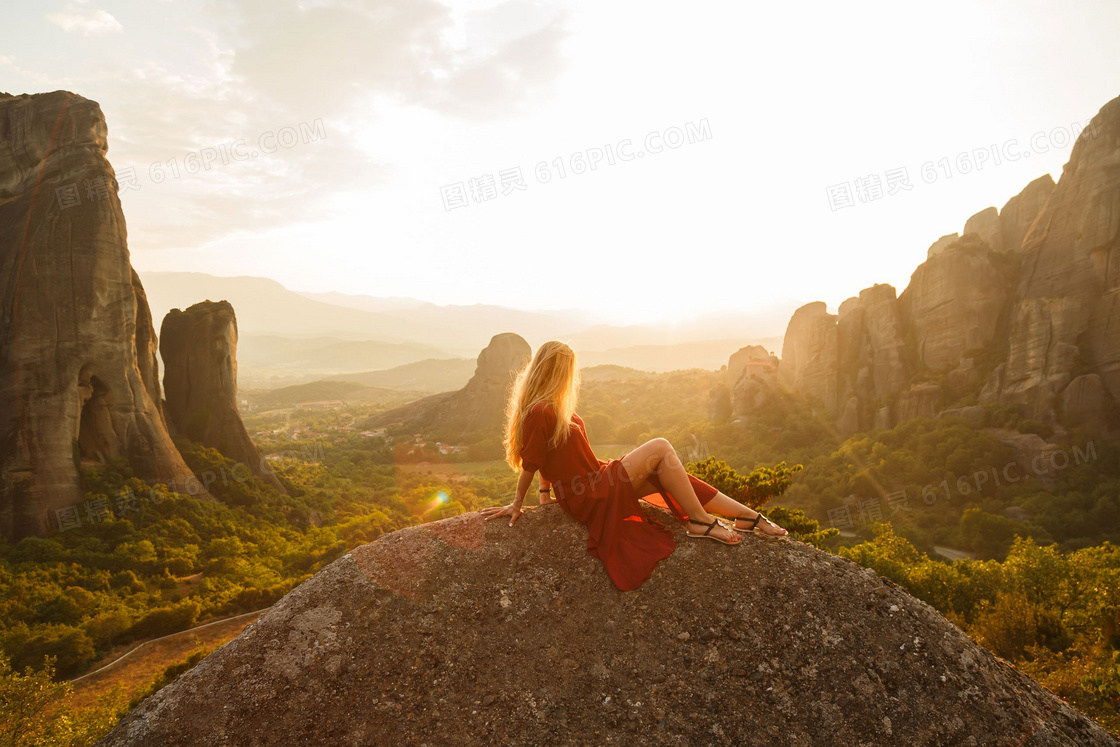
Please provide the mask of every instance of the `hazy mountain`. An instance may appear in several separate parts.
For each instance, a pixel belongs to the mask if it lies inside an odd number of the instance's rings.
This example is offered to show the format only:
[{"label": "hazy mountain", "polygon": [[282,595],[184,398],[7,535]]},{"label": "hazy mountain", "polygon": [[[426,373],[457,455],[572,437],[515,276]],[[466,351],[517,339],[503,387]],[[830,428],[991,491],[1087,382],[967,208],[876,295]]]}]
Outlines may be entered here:
[{"label": "hazy mountain", "polygon": [[274,280],[250,276],[222,277],[190,272],[140,272],[157,329],[169,308],[184,308],[202,300],[229,300],[236,312],[239,334],[269,334],[292,338],[319,337],[415,344],[435,347],[453,355],[472,356],[496,334],[513,331],[535,346],[548,339],[563,339],[581,351],[600,351],[643,346],[779,336],[798,302],[791,301],[751,315],[737,312],[716,313],[685,319],[626,326],[603,325],[593,313],[575,310],[531,311],[486,304],[444,306],[404,297],[383,298],[337,293],[302,293],[289,290]]},{"label": "hazy mountain", "polygon": [[[184,308],[203,300],[227,300],[233,305],[237,319],[239,335],[268,333],[292,338],[322,336],[404,343],[438,345],[437,340],[445,340],[458,349],[465,345],[437,327],[419,326],[393,316],[315,301],[292,291],[272,279],[245,276],[219,277],[201,273],[173,272],[141,273],[156,328],[170,308]],[[477,350],[475,345],[467,345],[466,351]]]},{"label": "hazy mountain", "polygon": [[429,359],[403,365],[386,370],[334,375],[328,378],[332,380],[355,382],[368,386],[379,387],[390,389],[435,392],[458,390],[467,383],[474,372],[476,365],[475,359],[469,358],[460,359]]},{"label": "hazy mountain", "polygon": [[513,332],[535,346],[548,339],[565,339],[576,349],[584,366],[613,365],[654,372],[693,368],[718,369],[740,347],[757,343],[776,350],[781,339],[742,336],[781,327],[790,310],[785,308],[754,315],[727,313],[698,318],[621,327],[597,324],[590,313],[569,310],[537,312],[483,304],[442,306],[410,298],[385,298],[337,293],[298,293],[273,280],[249,276],[223,277],[187,272],[141,273],[157,328],[170,308],[185,308],[204,299],[230,301],[236,313],[239,333],[239,376],[243,386],[268,388],[343,376],[346,380],[393,389],[448,391],[463,386],[470,377],[472,358],[497,334]]},{"label": "hazy mountain", "polygon": [[655,377],[656,373],[615,365],[608,364],[581,368],[580,373],[582,381],[608,381],[621,380],[644,379]]},{"label": "hazy mountain", "polygon": [[390,312],[417,307],[427,302],[421,300],[407,297],[378,297],[363,295],[346,294],[335,291],[320,293],[314,293],[302,291],[294,291],[300,295],[313,300],[334,305],[366,311],[375,312]]},{"label": "hazy mountain", "polygon": [[170,308],[184,308],[202,300],[229,300],[237,315],[239,333],[273,334],[292,338],[329,336],[344,339],[358,339],[426,345],[454,355],[474,355],[495,335],[513,330],[535,344],[554,338],[564,338],[594,322],[590,315],[577,311],[536,312],[483,304],[442,306],[405,298],[380,298],[335,293],[305,294],[291,291],[272,279],[246,276],[223,277],[187,272],[140,273],[157,327]]},{"label": "hazy mountain", "polygon": [[765,340],[774,339],[778,348],[791,313],[802,304],[798,301],[788,300],[772,306],[756,314],[730,311],[672,320],[625,326],[595,325],[570,334],[562,338],[578,350],[600,351],[637,346],[661,346],[692,342],[749,339],[752,344],[766,344]]},{"label": "hazy mountain", "polygon": [[246,334],[241,336],[238,346],[239,365],[258,373],[317,373],[327,374],[388,369],[404,364],[437,357],[448,358],[448,351],[422,344],[385,342],[373,340],[344,340],[332,337],[290,338],[277,335]]},{"label": "hazy mountain", "polygon": [[726,364],[731,354],[748,345],[761,345],[769,350],[779,349],[781,337],[758,339],[743,338],[679,343],[671,345],[644,345],[598,351],[586,351],[576,346],[577,357],[582,368],[609,364],[637,369],[641,371],[661,372],[697,368],[709,370],[717,370]]}]

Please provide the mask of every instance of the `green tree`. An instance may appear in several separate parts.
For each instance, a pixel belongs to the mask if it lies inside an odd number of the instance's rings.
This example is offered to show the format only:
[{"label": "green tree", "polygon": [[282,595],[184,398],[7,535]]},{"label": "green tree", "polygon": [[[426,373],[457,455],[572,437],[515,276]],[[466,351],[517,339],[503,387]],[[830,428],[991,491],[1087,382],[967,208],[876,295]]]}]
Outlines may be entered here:
[{"label": "green tree", "polygon": [[47,656],[55,662],[59,676],[70,677],[76,675],[96,656],[93,642],[84,630],[70,625],[56,624],[38,625],[32,628],[20,623],[7,630],[4,639],[4,649],[11,661],[13,667],[23,669],[39,665]]},{"label": "green tree", "polygon": [[52,732],[52,706],[67,695],[71,689],[69,683],[54,682],[54,659],[47,658],[43,667],[37,672],[28,667],[23,674],[13,671],[7,658],[0,654],[0,744],[5,746],[28,745],[45,742]]},{"label": "green tree", "polygon": [[780,496],[790,487],[794,475],[802,470],[803,466],[799,464],[787,466],[785,462],[780,462],[771,468],[765,467],[756,468],[747,475],[742,475],[725,462],[711,456],[701,461],[689,463],[686,467],[687,471],[732,498],[756,510],[765,505],[769,500]]}]

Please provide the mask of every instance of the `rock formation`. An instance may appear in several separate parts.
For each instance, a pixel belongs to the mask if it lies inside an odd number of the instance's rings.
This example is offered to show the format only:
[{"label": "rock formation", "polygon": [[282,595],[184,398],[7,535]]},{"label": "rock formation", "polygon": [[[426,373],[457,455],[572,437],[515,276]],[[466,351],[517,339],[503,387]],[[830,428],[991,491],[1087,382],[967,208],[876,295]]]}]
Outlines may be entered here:
[{"label": "rock formation", "polygon": [[837,387],[837,375],[838,355],[837,350],[836,315],[828,314],[825,302],[814,302],[803,306],[795,311],[788,325],[783,344],[779,377],[782,382],[796,390],[818,398],[829,412],[836,412],[838,398]]},{"label": "rock formation", "polygon": [[933,257],[958,240],[960,237],[959,233],[952,233],[941,237],[930,246],[927,250],[927,258]]},{"label": "rock formation", "polygon": [[288,594],[233,640],[133,710],[100,743],[103,747],[201,745],[561,744],[912,745],[1029,745],[1035,747],[1118,744],[1098,724],[977,644],[935,610],[868,569],[799,542],[748,535],[738,549],[690,540],[674,526],[678,546],[641,588],[621,594],[612,586],[599,561],[583,551],[587,530],[554,505],[529,509],[514,529],[474,513],[390,533],[342,557]]},{"label": "rock formation", "polygon": [[994,207],[989,207],[972,216],[967,220],[961,237],[973,234],[981,240],[994,252],[1003,252],[1003,231],[998,210]]},{"label": "rock formation", "polygon": [[164,318],[160,332],[160,351],[165,367],[164,382],[166,419],[173,436],[183,435],[196,442],[215,448],[225,456],[245,465],[255,475],[282,493],[286,491],[262,459],[259,452],[247,433],[237,407],[237,325],[234,310],[228,301],[203,301],[184,310],[172,309]]},{"label": "rock formation", "polygon": [[125,225],[113,170],[107,160],[107,126],[98,104],[67,92],[14,96],[0,93],[0,326],[0,534],[16,538],[58,527],[56,511],[82,502],[79,462],[100,463],[117,457],[126,458],[135,474],[150,482],[172,483],[181,491],[208,498],[183,461],[167,432],[160,404],[156,337],[143,288],[130,264]]},{"label": "rock formation", "polygon": [[505,410],[512,382],[516,374],[530,359],[532,351],[527,342],[515,333],[503,333],[494,336],[478,357],[475,373],[461,390],[436,394],[380,414],[366,421],[369,427],[378,427],[393,424],[407,424],[422,433],[436,428],[446,438],[460,439],[480,435],[500,436],[505,419]]},{"label": "rock formation", "polygon": [[758,344],[742,348],[731,355],[725,375],[729,388],[728,415],[744,418],[768,401],[771,393],[778,384],[778,358]]},{"label": "rock formation", "polygon": [[733,411],[731,392],[726,385],[717,385],[711,389],[709,393],[708,414],[708,419],[717,422],[723,422],[730,419]]},{"label": "rock formation", "polygon": [[[1030,416],[1045,420],[1051,417],[1058,398],[1074,377],[1079,360],[1084,359],[1095,372],[1099,368],[1107,384],[1112,377],[1120,345],[1120,307],[1115,303],[1120,287],[1120,161],[1120,97],[1106,104],[1078,138],[1060,179],[1020,248],[1022,263],[1012,320],[1008,357],[999,392],[999,402],[1023,404]],[[1110,386],[1113,398],[1120,393]]]},{"label": "rock formation", "polygon": [[1024,239],[1045,206],[1056,185],[1049,173],[1031,182],[1018,194],[1007,201],[999,213],[1004,249],[1017,252],[1022,246]]},{"label": "rock formation", "polygon": [[858,297],[846,300],[840,307],[838,315],[828,314],[824,303],[818,302],[799,308],[791,318],[784,341],[779,377],[787,386],[819,399],[829,413],[838,418],[838,428],[845,434],[872,427],[885,397],[902,392],[907,385],[909,370],[899,304],[893,286],[881,284],[863,290]]},{"label": "rock formation", "polygon": [[990,246],[976,233],[966,231],[965,236],[919,266],[899,299],[903,319],[913,331],[917,357],[929,369],[939,371],[958,366],[964,352],[988,345],[1000,328],[1009,298],[1010,278],[1005,275]]},{"label": "rock formation", "polygon": [[912,417],[932,415],[966,397],[977,397],[981,403],[1019,405],[1024,415],[1056,426],[1064,416],[1096,431],[1110,431],[1120,426],[1120,182],[1120,101],[1119,97],[1105,105],[1078,138],[1057,185],[1047,174],[1031,182],[999,210],[991,206],[968,218],[961,233],[942,236],[930,248],[896,303],[891,292],[869,289],[844,303],[833,317],[822,303],[804,305],[791,318],[783,345],[782,380],[789,388],[819,398],[841,432],[892,425]]}]

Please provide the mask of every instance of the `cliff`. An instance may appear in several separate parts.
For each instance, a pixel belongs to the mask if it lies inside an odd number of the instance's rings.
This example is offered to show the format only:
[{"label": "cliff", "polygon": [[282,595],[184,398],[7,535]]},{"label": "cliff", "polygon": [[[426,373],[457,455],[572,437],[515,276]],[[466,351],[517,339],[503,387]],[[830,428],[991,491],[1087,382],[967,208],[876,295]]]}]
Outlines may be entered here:
[{"label": "cliff", "polygon": [[83,499],[79,478],[80,463],[98,464],[117,457],[126,458],[135,474],[150,482],[173,483],[180,491],[192,486],[197,497],[210,497],[194,478],[168,436],[160,403],[156,336],[143,288],[130,262],[116,178],[107,158],[107,126],[97,103],[60,90],[46,94],[14,96],[0,93],[0,426],[0,534],[16,538],[57,527],[55,510],[77,505]]},{"label": "cliff", "polygon": [[1104,433],[1120,426],[1120,176],[1120,100],[1107,103],[1080,134],[1057,185],[1047,174],[1030,183],[999,210],[990,206],[967,219],[962,232],[946,235],[934,242],[897,301],[890,286],[875,285],[841,305],[838,315],[830,315],[822,302],[808,304],[794,313],[787,328],[779,374],[786,386],[819,399],[841,433],[891,426],[913,417],[934,415],[965,401],[1020,406],[1024,415],[1054,426],[1079,425]]},{"label": "cliff", "polygon": [[419,432],[437,429],[447,438],[458,440],[479,433],[500,437],[511,384],[516,374],[530,359],[532,351],[527,342],[516,333],[503,333],[494,336],[478,356],[475,374],[461,390],[436,394],[375,416],[365,422],[370,428],[402,423]]},{"label": "cliff", "polygon": [[215,448],[225,456],[247,466],[252,473],[282,493],[287,493],[271,470],[267,469],[255,445],[249,437],[237,407],[237,324],[233,307],[226,301],[203,301],[184,310],[172,309],[164,318],[160,332],[160,352],[165,365],[164,384],[167,421],[173,435],[183,435],[199,443]]},{"label": "cliff", "polygon": [[979,645],[930,607],[874,573],[798,541],[747,536],[739,548],[688,539],[674,526],[678,547],[639,590],[619,593],[585,548],[586,530],[554,505],[528,510],[513,530],[500,521],[484,524],[477,513],[402,530],[355,549],[288,594],[235,639],[135,709],[100,744],[104,747],[135,745],[597,744],[888,745],[1117,745],[1100,726]]}]

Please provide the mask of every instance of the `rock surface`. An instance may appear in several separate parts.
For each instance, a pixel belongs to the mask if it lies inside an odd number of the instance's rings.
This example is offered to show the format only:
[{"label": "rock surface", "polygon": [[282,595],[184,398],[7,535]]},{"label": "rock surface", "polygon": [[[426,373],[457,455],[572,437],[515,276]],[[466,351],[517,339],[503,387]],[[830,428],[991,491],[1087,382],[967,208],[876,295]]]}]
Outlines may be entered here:
[{"label": "rock surface", "polygon": [[906,347],[899,303],[892,285],[876,284],[841,304],[838,315],[828,314],[824,303],[818,302],[804,306],[794,314],[787,329],[779,369],[779,378],[786,386],[820,399],[829,413],[837,419],[837,427],[844,434],[874,426],[883,399],[904,390],[909,374]]},{"label": "rock surface", "polygon": [[554,505],[528,510],[514,528],[469,514],[388,534],[347,554],[290,593],[229,643],[132,711],[100,744],[104,747],[202,745],[532,744],[943,745],[1027,745],[1031,747],[1118,744],[1100,726],[976,643],[932,608],[875,573],[796,541],[748,535],[739,548],[691,540],[676,526],[677,548],[640,589],[618,593],[599,562],[585,552],[586,530]]},{"label": "rock surface", "polygon": [[160,332],[160,353],[165,365],[164,383],[166,419],[173,435],[182,435],[196,442],[215,448],[225,456],[244,465],[256,476],[282,493],[287,492],[265,462],[247,432],[237,407],[237,325],[234,309],[228,301],[203,301],[184,310],[173,309],[164,317]]},{"label": "rock surface", "polygon": [[761,346],[755,345],[741,348],[730,356],[726,373],[726,379],[731,387],[729,396],[730,414],[741,418],[747,417],[769,399],[771,393],[778,384],[778,369],[779,359]]},{"label": "rock surface", "polygon": [[967,220],[962,233],[962,238],[971,234],[978,236],[992,251],[1000,252],[1004,249],[1002,228],[999,211],[994,207],[988,207],[972,216]]},{"label": "rock surface", "polygon": [[1120,289],[1120,97],[1105,105],[1078,137],[1057,186],[1022,243],[1022,263],[1017,292],[1019,300],[1012,318],[1009,354],[999,401],[1024,405],[1030,416],[1047,421],[1052,415],[1057,397],[1073,377],[1075,365],[1082,354],[1097,366],[1111,359],[1120,344],[1114,340],[1095,343],[1081,339],[1105,294]]},{"label": "rock surface", "polygon": [[942,236],[933,243],[927,250],[927,259],[939,254],[959,239],[961,234],[955,232]]},{"label": "rock surface", "polygon": [[1024,239],[1045,206],[1056,185],[1049,173],[1031,182],[1018,194],[1008,200],[999,213],[1004,250],[1017,251],[1022,247]]},{"label": "rock surface", "polygon": [[813,302],[797,309],[788,324],[784,339],[778,378],[796,390],[818,398],[829,412],[835,413],[838,399],[837,384],[838,349],[837,344],[836,315],[828,314],[825,302]]},{"label": "rock surface", "polygon": [[530,359],[532,351],[527,342],[515,333],[503,333],[494,336],[478,357],[475,373],[461,390],[436,394],[377,415],[367,421],[369,426],[376,427],[397,423],[409,424],[419,431],[438,427],[448,437],[460,439],[472,434],[500,435],[511,385],[516,374]]},{"label": "rock surface", "polygon": [[1000,329],[1009,299],[1010,281],[998,267],[990,247],[977,234],[966,232],[964,237],[918,267],[912,275],[909,284],[899,299],[903,318],[913,332],[919,360],[932,371],[957,367],[965,351],[986,346]]},{"label": "rock surface", "polygon": [[[98,463],[118,456],[127,459],[135,474],[146,481],[199,486],[168,435],[160,404],[156,337],[143,287],[130,264],[125,225],[113,169],[107,160],[107,125],[98,104],[67,92],[13,96],[0,93],[0,378],[0,533],[13,539],[58,527],[56,511],[80,503],[79,462]],[[205,490],[196,490],[197,497],[210,498]]]}]

